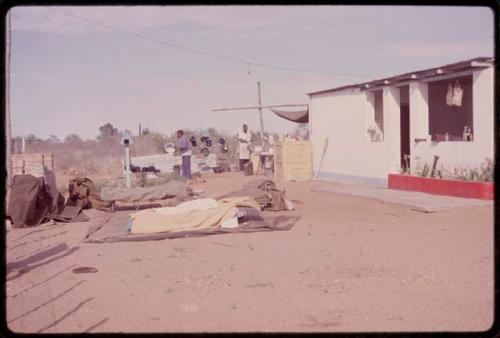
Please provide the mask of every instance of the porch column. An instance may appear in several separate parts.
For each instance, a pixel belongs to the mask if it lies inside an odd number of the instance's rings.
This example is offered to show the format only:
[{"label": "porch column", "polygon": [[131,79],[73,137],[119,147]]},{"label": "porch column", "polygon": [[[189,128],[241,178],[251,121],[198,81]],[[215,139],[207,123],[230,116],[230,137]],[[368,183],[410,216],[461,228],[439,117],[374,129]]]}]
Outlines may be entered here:
[{"label": "porch column", "polygon": [[389,149],[390,159],[389,163],[387,163],[387,168],[388,172],[399,172],[400,168],[400,145],[401,141],[400,136],[400,89],[397,87],[385,87],[383,90],[383,101],[384,123],[384,142],[386,142]]},{"label": "porch column", "polygon": [[494,111],[493,107],[494,95],[494,90],[493,86],[494,82],[494,71],[492,67],[484,70],[473,72],[473,79],[473,142],[477,144],[477,146],[484,150],[484,152],[490,154],[489,157],[493,160],[494,136]]},{"label": "porch column", "polygon": [[[418,147],[427,147],[430,140],[428,140],[429,130],[429,116],[428,93],[428,83],[413,82],[409,84],[410,99],[409,97],[410,105],[410,154],[411,158],[410,165],[411,170],[415,170],[418,160],[414,157],[416,156]],[[415,139],[424,139],[428,141],[415,141]]]}]

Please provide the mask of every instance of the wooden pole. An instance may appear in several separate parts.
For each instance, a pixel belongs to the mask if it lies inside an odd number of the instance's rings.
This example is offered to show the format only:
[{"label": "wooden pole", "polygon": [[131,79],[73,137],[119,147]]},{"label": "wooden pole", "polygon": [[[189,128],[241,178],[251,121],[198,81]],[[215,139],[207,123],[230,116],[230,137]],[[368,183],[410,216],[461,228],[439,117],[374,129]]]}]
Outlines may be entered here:
[{"label": "wooden pole", "polygon": [[324,142],[324,145],[320,161],[319,165],[316,179],[318,179],[320,178],[320,174],[323,161],[325,155],[327,151],[328,145],[328,138],[326,138]]},{"label": "wooden pole", "polygon": [[126,170],[125,174],[126,182],[126,186],[127,188],[131,188],[130,166],[130,151],[129,146],[127,143],[125,146],[125,170]]},{"label": "wooden pole", "polygon": [[261,142],[262,150],[264,150],[264,128],[262,112],[261,93],[261,91],[260,82],[257,82],[258,90],[258,100],[260,124],[260,130]]},{"label": "wooden pole", "polygon": [[6,155],[7,177],[6,183],[7,185],[7,192],[12,182],[12,169],[11,154],[12,150],[11,139],[11,122],[10,99],[10,66],[11,44],[11,14],[9,10],[6,19],[6,59],[5,63],[6,77],[6,82],[5,84],[6,88],[5,92],[6,108],[5,106],[6,118],[5,122],[6,124]]}]

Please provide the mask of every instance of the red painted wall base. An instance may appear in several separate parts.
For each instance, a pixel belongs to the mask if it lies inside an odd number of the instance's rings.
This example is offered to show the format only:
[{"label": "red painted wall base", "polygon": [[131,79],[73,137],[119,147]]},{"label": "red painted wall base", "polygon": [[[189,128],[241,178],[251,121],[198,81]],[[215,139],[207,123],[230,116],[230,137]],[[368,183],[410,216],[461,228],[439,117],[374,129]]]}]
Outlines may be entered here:
[{"label": "red painted wall base", "polygon": [[468,198],[492,200],[494,199],[494,182],[475,182],[452,180],[440,179],[406,175],[394,174],[388,174],[388,188],[392,189],[410,191],[415,191],[438,195],[443,195]]}]

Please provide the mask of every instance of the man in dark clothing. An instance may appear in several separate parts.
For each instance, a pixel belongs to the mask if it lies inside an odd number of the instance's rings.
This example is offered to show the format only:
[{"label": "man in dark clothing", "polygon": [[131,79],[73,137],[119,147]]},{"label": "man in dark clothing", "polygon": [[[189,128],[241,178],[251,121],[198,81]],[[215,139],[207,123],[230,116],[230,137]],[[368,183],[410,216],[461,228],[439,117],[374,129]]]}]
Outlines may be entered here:
[{"label": "man in dark clothing", "polygon": [[190,180],[191,176],[191,155],[192,153],[191,148],[191,144],[188,139],[184,134],[183,130],[177,130],[177,149],[182,157],[182,175]]}]

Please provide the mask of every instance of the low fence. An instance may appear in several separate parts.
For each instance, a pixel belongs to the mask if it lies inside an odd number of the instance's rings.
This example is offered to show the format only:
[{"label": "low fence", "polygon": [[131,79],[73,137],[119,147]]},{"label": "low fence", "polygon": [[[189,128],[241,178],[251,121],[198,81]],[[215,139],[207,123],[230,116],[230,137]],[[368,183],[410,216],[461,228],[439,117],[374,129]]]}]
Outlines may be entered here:
[{"label": "low fence", "polygon": [[44,168],[49,170],[53,170],[54,166],[54,157],[52,153],[27,153],[23,154],[11,154],[12,168],[12,176],[17,175],[26,174],[30,174],[37,177],[40,177],[44,175]]}]

